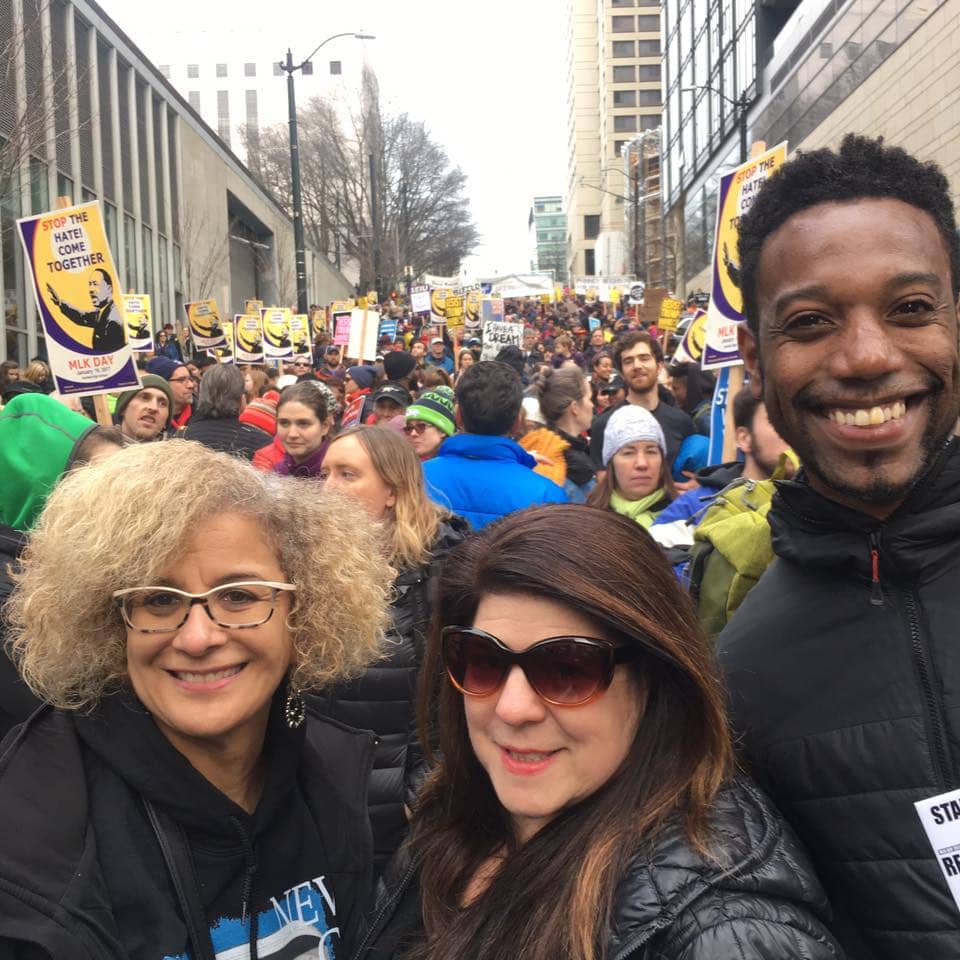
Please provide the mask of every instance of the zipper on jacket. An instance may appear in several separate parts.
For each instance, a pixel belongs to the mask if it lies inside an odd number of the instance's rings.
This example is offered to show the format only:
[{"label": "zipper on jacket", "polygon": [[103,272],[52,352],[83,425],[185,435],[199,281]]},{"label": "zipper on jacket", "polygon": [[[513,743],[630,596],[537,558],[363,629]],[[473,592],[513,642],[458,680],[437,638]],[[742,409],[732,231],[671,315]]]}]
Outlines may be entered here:
[{"label": "zipper on jacket", "polygon": [[946,740],[942,710],[932,681],[929,660],[921,634],[915,599],[912,591],[904,591],[904,603],[907,614],[914,660],[916,665],[927,710],[927,718],[932,740],[932,757],[939,787],[942,793],[952,785],[952,770]]},{"label": "zipper on jacket", "polygon": [[415,856],[411,861],[396,888],[381,906],[358,947],[353,955],[352,960],[359,960],[366,952],[370,943],[378,936],[382,930],[384,922],[388,919],[395,907],[406,891],[414,874],[419,867],[419,862]]},{"label": "zipper on jacket", "polygon": [[881,606],[883,605],[883,594],[880,580],[879,561],[879,537],[876,532],[872,532],[869,536],[871,563],[871,604]]}]

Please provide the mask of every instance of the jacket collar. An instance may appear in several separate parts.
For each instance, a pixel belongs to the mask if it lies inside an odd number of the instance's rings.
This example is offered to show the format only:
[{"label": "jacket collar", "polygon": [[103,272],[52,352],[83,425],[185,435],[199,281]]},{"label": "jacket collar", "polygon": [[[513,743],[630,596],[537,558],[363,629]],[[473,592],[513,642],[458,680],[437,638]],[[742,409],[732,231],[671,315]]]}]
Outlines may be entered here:
[{"label": "jacket collar", "polygon": [[960,555],[960,441],[952,436],[940,450],[905,500],[888,519],[881,521],[825,498],[811,488],[804,471],[793,481],[780,481],[769,515],[773,548],[777,555],[805,566],[854,568],[860,575],[871,576],[871,549],[877,549],[881,573],[887,578],[918,580],[942,570],[944,564]]},{"label": "jacket collar", "polygon": [[518,463],[531,469],[536,466],[536,460],[517,443],[508,437],[467,434],[457,434],[444,441],[439,450],[438,457],[456,457],[477,460],[495,460]]}]

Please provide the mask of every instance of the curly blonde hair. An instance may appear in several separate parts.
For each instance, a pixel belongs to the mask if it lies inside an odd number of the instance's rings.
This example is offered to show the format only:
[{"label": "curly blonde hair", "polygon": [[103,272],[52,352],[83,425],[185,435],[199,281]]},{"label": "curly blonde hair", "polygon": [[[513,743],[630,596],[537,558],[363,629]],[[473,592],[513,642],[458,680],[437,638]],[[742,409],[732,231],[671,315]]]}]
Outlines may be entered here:
[{"label": "curly blonde hair", "polygon": [[51,495],[23,556],[23,565],[5,611],[10,628],[9,649],[27,684],[42,699],[63,709],[93,708],[101,698],[117,689],[126,679],[126,630],[113,591],[154,582],[177,559],[200,523],[227,512],[255,518],[274,549],[286,579],[297,586],[287,619],[293,652],[290,685],[295,690],[316,689],[353,677],[382,655],[391,585],[396,573],[382,556],[379,530],[359,505],[332,493],[318,498],[311,483],[254,471],[248,464],[190,441],[172,440],[165,443],[134,445],[65,478]]}]

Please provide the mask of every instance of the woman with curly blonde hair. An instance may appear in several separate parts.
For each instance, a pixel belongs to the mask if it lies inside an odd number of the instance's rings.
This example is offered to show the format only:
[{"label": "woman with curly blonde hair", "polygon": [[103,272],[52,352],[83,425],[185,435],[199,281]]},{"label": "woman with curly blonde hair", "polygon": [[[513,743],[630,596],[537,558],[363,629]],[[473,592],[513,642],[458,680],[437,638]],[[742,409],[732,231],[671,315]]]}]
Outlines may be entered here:
[{"label": "woman with curly blonde hair", "polygon": [[175,441],[129,448],[65,478],[53,492],[32,534],[7,612],[11,627],[11,651],[27,684],[46,704],[4,742],[0,758],[0,945],[12,945],[13,956],[154,959],[163,956],[202,959],[237,951],[257,957],[296,942],[301,953],[345,951],[371,887],[373,840],[365,801],[374,737],[324,721],[306,693],[355,676],[381,654],[392,569],[379,550],[377,527],[347,497],[315,497],[303,482],[258,473],[242,462],[192,443]]},{"label": "woman with curly blonde hair", "polygon": [[382,426],[362,426],[347,430],[330,443],[321,471],[325,492],[346,494],[364,505],[370,517],[382,524],[382,551],[397,571],[388,633],[390,657],[366,670],[358,680],[332,688],[327,699],[330,715],[354,727],[373,730],[380,738],[371,783],[371,807],[374,812],[375,835],[382,840],[377,850],[378,861],[388,856],[407,830],[404,805],[420,755],[416,746],[414,708],[417,680],[424,653],[425,635],[431,613],[428,583],[444,555],[463,539],[469,527],[465,521],[436,506],[426,495],[420,462],[412,446],[402,435]]}]

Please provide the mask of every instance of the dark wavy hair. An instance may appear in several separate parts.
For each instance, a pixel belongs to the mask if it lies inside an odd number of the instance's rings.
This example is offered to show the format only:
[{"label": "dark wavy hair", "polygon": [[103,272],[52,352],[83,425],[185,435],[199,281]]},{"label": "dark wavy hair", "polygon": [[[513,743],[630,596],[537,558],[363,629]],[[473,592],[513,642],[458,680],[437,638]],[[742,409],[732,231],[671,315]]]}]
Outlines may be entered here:
[{"label": "dark wavy hair", "polygon": [[[510,955],[527,960],[595,960],[602,955],[616,889],[637,849],[652,839],[669,818],[681,818],[691,842],[700,850],[709,850],[708,816],[717,791],[727,778],[733,763],[722,689],[692,605],[655,542],[630,519],[583,505],[564,504],[529,508],[493,524],[452,552],[444,565],[421,681],[418,709],[421,737],[431,770],[413,816],[410,850],[420,863],[425,939],[414,945],[410,956],[438,960],[497,960]],[[472,625],[483,596],[501,593],[529,594],[559,602],[593,619],[604,634],[640,650],[640,658],[629,666],[646,698],[642,720],[629,753],[615,774],[590,797],[564,810],[521,846],[515,841],[509,818],[470,745],[462,697],[444,675],[440,650],[441,630],[448,625]],[[502,857],[495,878],[471,903],[462,905],[471,881],[491,857]]]},{"label": "dark wavy hair", "polygon": [[823,203],[852,201],[868,198],[896,199],[922,210],[931,216],[942,238],[949,256],[954,301],[960,292],[960,244],[948,180],[937,164],[921,162],[901,148],[886,146],[882,137],[874,139],[850,133],[844,137],[838,152],[827,149],[799,153],[796,158],[783,165],[763,186],[753,204],[739,223],[739,279],[747,324],[755,336],[760,331],[757,293],[759,261],[765,241],[794,214]]}]

